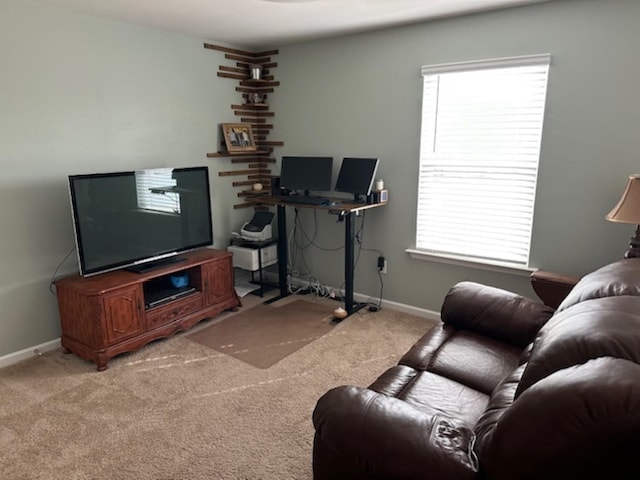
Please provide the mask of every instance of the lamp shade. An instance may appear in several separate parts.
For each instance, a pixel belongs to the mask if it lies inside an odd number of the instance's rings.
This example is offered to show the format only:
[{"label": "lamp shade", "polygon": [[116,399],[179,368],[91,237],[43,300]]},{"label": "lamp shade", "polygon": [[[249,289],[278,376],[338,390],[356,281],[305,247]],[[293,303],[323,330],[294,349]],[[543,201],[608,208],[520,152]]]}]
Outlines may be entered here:
[{"label": "lamp shade", "polygon": [[606,219],[610,221],[623,223],[640,225],[640,175],[631,175],[622,196],[614,208],[606,215]]}]

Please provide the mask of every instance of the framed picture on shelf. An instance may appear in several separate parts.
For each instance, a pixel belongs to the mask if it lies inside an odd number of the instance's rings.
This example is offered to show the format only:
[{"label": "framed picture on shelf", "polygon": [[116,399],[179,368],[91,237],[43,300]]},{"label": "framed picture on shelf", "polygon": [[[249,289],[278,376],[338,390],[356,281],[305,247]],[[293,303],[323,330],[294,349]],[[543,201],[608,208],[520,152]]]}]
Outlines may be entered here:
[{"label": "framed picture on shelf", "polygon": [[257,150],[254,140],[252,130],[250,125],[239,123],[225,123],[221,124],[226,150],[231,153],[236,152],[249,152]]}]

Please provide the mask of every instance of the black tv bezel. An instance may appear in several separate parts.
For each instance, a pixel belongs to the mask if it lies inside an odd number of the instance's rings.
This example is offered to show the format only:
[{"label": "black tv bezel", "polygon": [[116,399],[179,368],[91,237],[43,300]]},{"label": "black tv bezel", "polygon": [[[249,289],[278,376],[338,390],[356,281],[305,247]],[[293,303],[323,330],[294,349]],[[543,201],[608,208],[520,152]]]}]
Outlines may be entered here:
[{"label": "black tv bezel", "polygon": [[[153,268],[156,263],[160,266],[180,260],[177,255],[213,245],[213,225],[211,199],[211,188],[208,166],[196,166],[194,167],[169,167],[143,168],[136,170],[119,171],[68,175],[68,191],[70,200],[74,234],[75,247],[79,270],[79,274],[84,277],[90,277],[118,270],[130,269],[134,272],[141,273]],[[132,175],[137,171],[150,171],[165,168],[180,171],[203,171],[206,182],[208,233],[209,240],[188,245],[175,249],[169,249],[142,256],[137,257],[118,262],[104,264],[98,267],[87,268],[80,225],[77,214],[78,210],[75,181],[96,178],[107,178]]]},{"label": "black tv bezel", "polygon": [[[366,197],[371,194],[375,180],[380,161],[378,157],[344,157],[337,177],[334,189],[336,191],[346,193],[350,193],[354,195],[354,199],[357,201],[361,195]],[[346,168],[345,162],[349,162],[353,160],[362,161],[369,161],[373,163],[373,169],[367,190],[358,190],[355,188],[344,187],[343,183],[345,182]]]}]

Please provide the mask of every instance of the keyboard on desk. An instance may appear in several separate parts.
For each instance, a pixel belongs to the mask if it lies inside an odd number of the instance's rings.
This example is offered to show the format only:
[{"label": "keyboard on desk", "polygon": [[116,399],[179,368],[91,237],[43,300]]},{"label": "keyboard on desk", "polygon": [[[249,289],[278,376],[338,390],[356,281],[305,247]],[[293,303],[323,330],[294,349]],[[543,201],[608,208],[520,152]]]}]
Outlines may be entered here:
[{"label": "keyboard on desk", "polygon": [[323,197],[313,196],[305,196],[301,195],[281,196],[280,195],[275,197],[286,203],[290,204],[307,205],[316,206],[329,205],[331,200]]}]

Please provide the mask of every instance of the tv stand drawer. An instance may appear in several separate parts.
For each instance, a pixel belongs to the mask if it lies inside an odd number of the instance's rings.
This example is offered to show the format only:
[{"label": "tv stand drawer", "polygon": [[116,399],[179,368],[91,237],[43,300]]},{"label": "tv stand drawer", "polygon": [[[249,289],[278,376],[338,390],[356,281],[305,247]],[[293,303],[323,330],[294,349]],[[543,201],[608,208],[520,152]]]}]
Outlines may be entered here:
[{"label": "tv stand drawer", "polygon": [[177,300],[172,301],[166,304],[147,311],[145,316],[146,320],[147,329],[151,329],[171,322],[204,309],[204,299],[201,292],[194,292],[188,296]]}]

